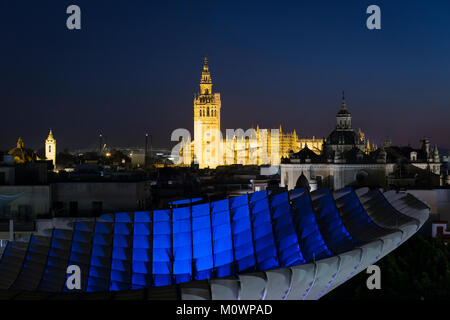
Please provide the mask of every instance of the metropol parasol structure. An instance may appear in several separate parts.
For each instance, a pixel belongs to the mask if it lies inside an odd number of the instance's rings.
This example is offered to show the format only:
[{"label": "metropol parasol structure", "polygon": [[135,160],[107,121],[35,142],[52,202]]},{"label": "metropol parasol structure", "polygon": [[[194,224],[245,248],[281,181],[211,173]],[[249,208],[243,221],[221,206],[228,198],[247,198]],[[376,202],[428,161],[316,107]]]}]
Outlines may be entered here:
[{"label": "metropol parasol structure", "polygon": [[[32,235],[25,241],[13,241],[8,243],[0,259],[0,299],[18,299],[29,296],[45,299],[52,299],[57,297],[80,298],[96,295],[107,298],[125,295],[138,299],[196,299],[247,300],[318,299],[394,250],[419,230],[428,218],[430,210],[427,205],[410,194],[364,188],[359,189],[345,188],[334,192],[326,187],[310,193],[303,188],[279,193],[263,191],[207,203],[195,202],[193,198],[170,209],[162,210],[105,214],[98,218],[74,219],[64,228],[49,229]],[[70,275],[67,271],[69,266],[77,266],[80,271],[80,287],[70,290],[67,285]]]}]

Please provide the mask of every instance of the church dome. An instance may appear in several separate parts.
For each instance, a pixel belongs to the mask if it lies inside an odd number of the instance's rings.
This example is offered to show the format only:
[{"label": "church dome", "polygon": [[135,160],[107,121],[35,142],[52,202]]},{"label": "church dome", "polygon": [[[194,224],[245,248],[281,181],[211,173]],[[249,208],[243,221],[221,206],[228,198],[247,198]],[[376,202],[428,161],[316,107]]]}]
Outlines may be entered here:
[{"label": "church dome", "polygon": [[11,149],[8,153],[8,155],[12,155],[14,158],[14,162],[18,164],[27,162],[31,162],[35,160],[36,160],[36,154],[32,151],[28,149],[27,150],[24,146],[23,140],[19,137],[16,148]]},{"label": "church dome", "polygon": [[345,131],[339,130],[333,130],[325,142],[329,145],[358,145],[362,143],[357,133],[356,133],[352,130]]}]

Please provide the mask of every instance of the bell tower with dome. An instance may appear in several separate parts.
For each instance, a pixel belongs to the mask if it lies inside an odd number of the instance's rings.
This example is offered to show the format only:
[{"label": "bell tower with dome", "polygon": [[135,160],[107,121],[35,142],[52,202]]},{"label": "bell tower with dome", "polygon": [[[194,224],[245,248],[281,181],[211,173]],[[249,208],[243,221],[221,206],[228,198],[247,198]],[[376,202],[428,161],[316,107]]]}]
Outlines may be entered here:
[{"label": "bell tower with dome", "polygon": [[47,160],[51,160],[53,164],[53,165],[55,169],[56,161],[56,141],[53,136],[52,130],[50,128],[49,134],[45,142],[45,156]]},{"label": "bell tower with dome", "polygon": [[351,114],[346,107],[345,96],[344,92],[342,92],[342,100],[341,107],[339,111],[336,116],[337,125],[336,129],[339,130],[352,130],[351,121]]},{"label": "bell tower with dome", "polygon": [[359,134],[352,128],[352,124],[351,122],[352,118],[351,114],[347,108],[345,97],[343,91],[341,107],[336,116],[336,128],[331,133],[328,137],[323,145],[325,154],[328,154],[332,156],[340,156],[336,153],[342,153],[350,150],[356,148],[364,152],[365,150],[365,142],[362,134],[360,132]]},{"label": "bell tower with dome", "polygon": [[210,167],[214,168],[222,162],[220,151],[222,141],[220,131],[220,117],[221,105],[220,94],[211,92],[213,86],[208,64],[209,58],[205,56],[200,85],[200,92],[194,96],[194,156],[200,168]]}]

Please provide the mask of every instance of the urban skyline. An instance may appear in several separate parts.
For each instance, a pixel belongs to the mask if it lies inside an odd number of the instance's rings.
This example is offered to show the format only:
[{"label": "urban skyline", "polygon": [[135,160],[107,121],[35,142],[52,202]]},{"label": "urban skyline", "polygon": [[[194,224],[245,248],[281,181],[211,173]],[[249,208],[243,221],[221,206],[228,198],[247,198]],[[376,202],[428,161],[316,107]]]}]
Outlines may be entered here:
[{"label": "urban skyline", "polygon": [[[402,6],[383,2],[383,29],[373,32],[364,28],[366,3],[333,4],[329,2],[289,4],[273,7],[267,2],[239,4],[235,3],[155,4],[140,3],[135,7],[118,4],[104,6],[83,1],[77,2],[83,9],[83,28],[76,32],[70,32],[64,27],[66,2],[58,5],[45,1],[34,4],[9,4],[0,14],[0,18],[5,27],[1,32],[5,45],[0,91],[0,101],[5,118],[13,120],[5,123],[0,130],[0,149],[9,150],[21,136],[27,148],[40,149],[51,127],[59,144],[59,150],[96,147],[99,133],[106,135],[111,146],[143,146],[145,132],[152,134],[154,146],[171,147],[170,134],[175,128],[186,128],[192,132],[192,95],[196,92],[204,55],[210,56],[215,89],[222,93],[223,106],[222,117],[223,128],[250,128],[257,123],[267,128],[277,128],[280,124],[289,131],[296,130],[299,136],[325,137],[333,126],[335,110],[339,107],[341,90],[346,90],[346,99],[355,119],[354,128],[362,128],[371,141],[381,144],[387,137],[396,144],[417,146],[421,138],[428,137],[441,148],[449,150],[448,127],[450,93],[445,80],[450,68],[447,52],[450,44],[446,36],[449,22],[445,15],[449,3],[437,2],[432,8],[420,2]],[[32,28],[32,15],[44,17],[37,28]],[[14,36],[4,31],[15,29]]]},{"label": "urban skyline", "polygon": [[[299,303],[273,303],[277,300],[441,300],[450,298],[450,87],[450,37],[449,0],[399,2],[383,0],[307,1],[230,0],[168,1],[43,0],[36,2],[0,2],[0,105],[3,120],[0,129],[0,300],[173,300],[177,303],[152,303],[168,315],[206,317],[220,315],[275,315],[290,304],[298,311]],[[228,300],[219,307],[193,304],[187,300]]]}]

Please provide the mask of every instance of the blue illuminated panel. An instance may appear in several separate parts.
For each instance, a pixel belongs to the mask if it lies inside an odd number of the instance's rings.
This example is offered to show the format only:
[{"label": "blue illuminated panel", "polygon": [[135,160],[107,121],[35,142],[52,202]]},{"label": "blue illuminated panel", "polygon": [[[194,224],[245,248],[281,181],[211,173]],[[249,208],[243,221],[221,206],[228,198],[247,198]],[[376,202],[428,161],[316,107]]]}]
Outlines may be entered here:
[{"label": "blue illuminated panel", "polygon": [[317,224],[315,213],[313,209],[310,194],[306,191],[301,195],[296,197],[293,201],[293,213],[295,226],[298,237],[301,250],[305,259],[309,262],[331,256],[332,254],[325,242]]},{"label": "blue illuminated panel", "polygon": [[212,278],[212,272],[214,268],[213,257],[212,234],[211,228],[212,224],[209,203],[205,204],[199,205],[192,207],[192,221],[193,255],[195,270],[195,280],[200,280]]},{"label": "blue illuminated panel", "polygon": [[248,204],[248,195],[230,198],[230,211],[232,223],[233,242],[234,246],[236,267],[236,272],[241,272],[255,269],[256,265],[252,231],[250,214]]},{"label": "blue illuminated panel", "polygon": [[134,219],[134,227],[132,251],[132,266],[131,289],[140,289],[153,286],[152,276],[153,260],[153,228],[152,217],[153,213],[146,211],[135,212]]},{"label": "blue illuminated panel", "polygon": [[390,233],[390,231],[377,225],[368,215],[361,204],[355,192],[351,188],[347,188],[348,192],[338,200],[342,204],[341,213],[342,218],[347,228],[353,237],[361,241],[370,241],[374,237],[380,237]]},{"label": "blue illuminated panel", "polygon": [[211,202],[211,214],[213,233],[213,240],[214,260],[216,275],[216,277],[223,277],[228,276],[234,273],[234,258],[233,239],[230,216],[229,203],[229,199]]},{"label": "blue illuminated panel", "polygon": [[186,282],[191,280],[193,271],[192,268],[192,254],[191,211],[191,207],[184,207],[186,208],[173,209],[173,249],[173,256],[174,260],[173,265],[173,273],[176,283]]},{"label": "blue illuminated panel", "polygon": [[153,251],[152,260],[153,264],[152,269],[154,284],[156,286],[172,285],[172,263],[173,259],[172,248],[172,227],[171,210],[158,210],[154,211],[153,240]]},{"label": "blue illuminated panel", "polygon": [[315,196],[319,196],[314,201],[314,206],[320,230],[328,247],[336,254],[338,254],[352,249],[357,244],[361,244],[360,242],[352,237],[344,225],[337,209],[332,195],[330,189],[325,189],[315,190]]},{"label": "blue illuminated panel", "polygon": [[65,230],[55,229],[53,232],[52,239],[48,255],[45,269],[38,290],[43,291],[57,292],[62,291],[65,285],[67,267],[69,260],[72,243],[73,230]]},{"label": "blue illuminated panel", "polygon": [[116,215],[116,221],[114,227],[113,245],[111,266],[110,281],[110,290],[115,291],[128,290],[131,285],[131,266],[133,249],[133,219],[130,214],[129,213]]},{"label": "blue illuminated panel", "polygon": [[95,225],[95,230],[93,236],[93,243],[91,253],[91,263],[90,265],[88,282],[86,291],[90,292],[107,291],[110,287],[110,281],[111,261],[113,245],[113,238],[114,222],[97,222]]},{"label": "blue illuminated panel", "polygon": [[297,265],[305,263],[305,260],[301,252],[297,235],[295,230],[293,218],[291,213],[291,209],[287,192],[282,193],[271,197],[271,203],[272,219],[274,224],[274,228],[280,262],[281,266],[286,266]]},{"label": "blue illuminated panel", "polygon": [[279,266],[278,259],[277,248],[275,242],[273,231],[271,215],[266,191],[260,191],[249,195],[250,201],[250,208],[252,224],[252,228],[249,232],[253,231],[254,246],[256,251],[257,269],[260,270],[266,270],[275,268]]}]

